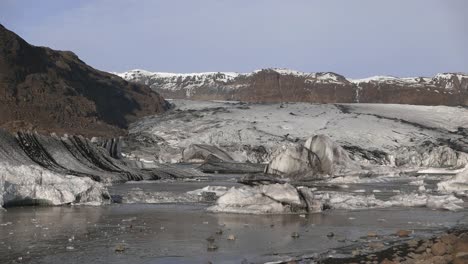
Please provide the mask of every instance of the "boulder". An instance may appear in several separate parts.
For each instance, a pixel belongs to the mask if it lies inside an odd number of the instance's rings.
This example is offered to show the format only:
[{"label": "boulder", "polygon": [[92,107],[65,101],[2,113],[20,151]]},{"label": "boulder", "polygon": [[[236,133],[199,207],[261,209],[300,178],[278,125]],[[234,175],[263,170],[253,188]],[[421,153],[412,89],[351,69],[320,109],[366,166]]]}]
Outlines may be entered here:
[{"label": "boulder", "polygon": [[[98,205],[107,202],[110,197],[108,192],[104,185],[87,177],[79,177],[71,175],[61,174],[48,170],[38,166],[28,166],[24,165],[16,166],[12,166],[6,163],[0,163],[0,177],[3,183],[3,203],[5,206],[24,205],[59,205],[75,203]],[[0,182],[0,190],[2,185]]]},{"label": "boulder", "polygon": [[440,256],[444,255],[447,251],[447,248],[445,244],[441,242],[439,242],[432,245],[431,250],[432,254],[436,256]]},{"label": "boulder", "polygon": [[190,144],[187,148],[183,150],[183,161],[187,162],[200,161],[204,161],[208,158],[212,156],[220,160],[225,161],[233,161],[232,157],[228,153],[221,149],[213,145],[203,144]]}]

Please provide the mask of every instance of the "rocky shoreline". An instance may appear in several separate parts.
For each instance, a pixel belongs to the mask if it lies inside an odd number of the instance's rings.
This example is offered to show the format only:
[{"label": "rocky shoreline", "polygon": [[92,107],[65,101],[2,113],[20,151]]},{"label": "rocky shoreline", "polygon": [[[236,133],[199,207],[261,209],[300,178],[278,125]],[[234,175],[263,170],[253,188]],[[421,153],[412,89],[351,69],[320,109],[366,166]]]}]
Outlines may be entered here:
[{"label": "rocky shoreline", "polygon": [[[450,263],[457,264],[464,264],[468,263],[468,227],[464,226],[451,229],[440,234],[425,238],[412,237],[411,231],[401,230],[394,235],[402,239],[394,244],[378,241],[380,240],[377,236],[373,237],[371,233],[367,235],[367,242],[361,246],[352,250],[350,257],[339,258],[331,257],[324,257],[320,259],[316,259],[313,263],[327,264],[356,263],[362,263],[369,264],[373,263],[388,264],[446,264]],[[301,263],[307,260],[293,260],[282,263]]]}]

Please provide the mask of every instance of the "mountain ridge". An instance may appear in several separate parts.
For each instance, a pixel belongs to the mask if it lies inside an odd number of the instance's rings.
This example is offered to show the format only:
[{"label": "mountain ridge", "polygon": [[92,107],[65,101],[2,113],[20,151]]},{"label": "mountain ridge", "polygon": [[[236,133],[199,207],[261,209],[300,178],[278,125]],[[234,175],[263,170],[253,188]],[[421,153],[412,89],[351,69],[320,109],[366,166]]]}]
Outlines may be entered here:
[{"label": "mountain ridge", "polygon": [[[224,72],[189,73],[180,74],[176,73],[152,72],[138,69],[116,74],[129,81],[148,85],[154,90],[169,98],[180,99],[193,99],[197,100],[210,99],[269,102],[294,101],[320,103],[394,103],[432,105],[468,105],[468,74],[462,73],[440,73],[432,77],[410,77],[376,76],[360,79],[352,79],[333,72],[318,72],[308,73],[287,69],[269,68],[246,73]],[[288,95],[280,90],[291,89],[300,96]],[[276,78],[278,83],[273,83]],[[326,91],[328,87],[332,91]]]}]

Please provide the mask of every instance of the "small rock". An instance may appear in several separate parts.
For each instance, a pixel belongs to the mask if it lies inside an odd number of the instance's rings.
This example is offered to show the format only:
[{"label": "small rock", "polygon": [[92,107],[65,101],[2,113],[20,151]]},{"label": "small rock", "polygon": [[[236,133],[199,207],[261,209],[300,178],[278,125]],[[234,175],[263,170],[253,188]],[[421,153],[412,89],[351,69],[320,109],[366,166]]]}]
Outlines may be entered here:
[{"label": "small rock", "polygon": [[126,249],[124,245],[120,244],[118,244],[115,248],[115,252],[124,252]]},{"label": "small rock", "polygon": [[209,242],[214,242],[215,240],[216,239],[212,236],[209,237],[205,239]]},{"label": "small rock", "polygon": [[[453,259],[454,259],[453,255],[449,254],[445,254],[447,255],[443,256],[445,261],[447,262],[445,263],[452,263]],[[468,258],[467,259],[468,261]]]},{"label": "small rock", "polygon": [[207,250],[210,251],[214,251],[218,249],[218,246],[214,244],[210,243],[211,244],[208,244]]},{"label": "small rock", "polygon": [[454,248],[454,252],[453,252],[455,259],[454,257],[453,263],[456,264],[460,264],[464,263],[464,264],[468,263],[468,234],[467,236],[465,232],[464,234],[460,235],[458,240],[456,242]]},{"label": "small rock", "polygon": [[111,203],[113,203],[122,204],[123,202],[123,196],[119,195],[111,195]]},{"label": "small rock", "polygon": [[67,245],[66,250],[74,250],[74,247],[72,246],[68,246]]},{"label": "small rock", "polygon": [[329,232],[327,235],[327,237],[330,237],[328,238],[334,237],[335,234],[333,232]]},{"label": "small rock", "polygon": [[222,235],[223,234],[223,230],[219,229],[216,231],[217,236],[218,235]]},{"label": "small rock", "polygon": [[440,240],[447,245],[451,245],[455,243],[457,240],[457,236],[456,236],[453,234],[448,234],[441,236]]},{"label": "small rock", "polygon": [[230,234],[229,236],[228,234],[227,240],[233,241],[236,240],[236,236],[232,234]]},{"label": "small rock", "polygon": [[455,254],[454,259],[454,264],[457,264],[468,263],[468,252],[459,252]]},{"label": "small rock", "polygon": [[217,200],[217,198],[216,193],[212,192],[202,192],[201,195],[201,200],[205,202],[213,202]]},{"label": "small rock", "polygon": [[446,245],[444,243],[440,242],[436,243],[431,247],[432,252],[434,256],[441,256],[445,254],[446,252]]},{"label": "small rock", "polygon": [[367,237],[372,238],[374,238],[378,236],[376,232],[372,231],[370,231],[369,233],[368,231]]},{"label": "small rock", "polygon": [[369,243],[369,247],[375,249],[380,249],[384,247],[385,245],[383,243],[379,242],[371,242],[373,243]]},{"label": "small rock", "polygon": [[300,235],[298,234],[300,233],[294,232],[291,234],[291,237],[295,239],[299,238]]},{"label": "small rock", "polygon": [[426,252],[426,247],[424,246],[419,246],[419,247],[415,249],[415,253],[420,253],[418,254],[425,252]]},{"label": "small rock", "polygon": [[424,263],[439,264],[447,264],[447,262],[444,257],[445,256],[435,256],[431,258],[424,261]]},{"label": "small rock", "polygon": [[402,238],[405,237],[409,237],[409,236],[412,232],[408,230],[398,230],[396,233],[397,236]]},{"label": "small rock", "polygon": [[419,243],[418,240],[413,239],[413,240],[408,241],[407,243],[409,247],[417,248],[415,247],[417,247]]}]

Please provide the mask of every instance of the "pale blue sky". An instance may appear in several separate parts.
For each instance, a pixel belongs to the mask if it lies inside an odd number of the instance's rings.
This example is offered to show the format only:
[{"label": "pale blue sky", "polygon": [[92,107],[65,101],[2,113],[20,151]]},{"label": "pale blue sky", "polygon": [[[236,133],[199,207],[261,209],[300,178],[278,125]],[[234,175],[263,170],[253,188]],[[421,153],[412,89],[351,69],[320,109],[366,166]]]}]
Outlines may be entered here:
[{"label": "pale blue sky", "polygon": [[87,63],[99,69],[118,72],[138,68],[154,71],[182,72],[227,71],[248,72],[259,68],[278,67],[310,72],[319,71],[333,71],[349,77],[367,77],[373,75],[413,76],[418,75],[430,76],[438,72],[468,72],[468,0],[325,0],[164,0],[78,0],[0,0],[0,22],[33,44],[64,50],[71,50]]}]

